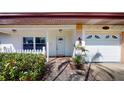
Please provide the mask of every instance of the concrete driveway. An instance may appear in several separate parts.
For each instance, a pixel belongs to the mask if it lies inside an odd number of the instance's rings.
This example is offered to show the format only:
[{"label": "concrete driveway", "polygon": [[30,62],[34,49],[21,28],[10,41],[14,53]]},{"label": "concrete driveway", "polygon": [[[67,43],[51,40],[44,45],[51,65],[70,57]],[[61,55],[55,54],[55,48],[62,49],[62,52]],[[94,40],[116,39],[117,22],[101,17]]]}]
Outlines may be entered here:
[{"label": "concrete driveway", "polygon": [[124,64],[118,63],[93,63],[91,66],[91,72],[90,70],[89,80],[93,80],[104,81],[124,81]]}]

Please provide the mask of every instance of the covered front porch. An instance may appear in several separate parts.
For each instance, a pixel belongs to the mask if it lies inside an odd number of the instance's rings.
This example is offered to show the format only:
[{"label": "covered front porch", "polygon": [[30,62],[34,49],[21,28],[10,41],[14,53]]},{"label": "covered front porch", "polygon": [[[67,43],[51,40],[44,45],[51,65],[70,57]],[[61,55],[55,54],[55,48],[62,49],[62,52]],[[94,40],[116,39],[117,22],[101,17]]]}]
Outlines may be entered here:
[{"label": "covered front porch", "polygon": [[[89,62],[123,62],[123,49],[124,51],[123,42],[124,42],[123,38],[124,34],[123,35],[124,29],[124,19],[123,14],[114,14],[112,13],[108,14],[90,13],[79,13],[75,14],[71,13],[55,14],[48,13],[44,14],[28,14],[22,13],[22,15],[9,15],[5,14],[7,16],[1,15],[0,18],[0,44],[1,42],[0,47],[1,46],[3,50],[1,52],[5,50],[5,52],[23,52],[30,53],[28,52],[37,53],[41,53],[47,56],[47,61],[49,61],[49,56],[72,56],[73,54],[75,41],[80,37],[82,38],[82,39],[85,43],[85,47],[88,51],[86,60]],[[6,48],[3,47],[6,46]]]},{"label": "covered front porch", "polygon": [[41,53],[47,56],[47,61],[49,58],[49,56],[72,56],[73,52],[74,43],[75,39],[75,25],[5,25],[7,26],[3,25],[5,26],[1,26],[0,31],[0,42],[1,40],[0,48],[1,48],[0,52],[5,53],[14,53],[12,52],[19,53]]}]

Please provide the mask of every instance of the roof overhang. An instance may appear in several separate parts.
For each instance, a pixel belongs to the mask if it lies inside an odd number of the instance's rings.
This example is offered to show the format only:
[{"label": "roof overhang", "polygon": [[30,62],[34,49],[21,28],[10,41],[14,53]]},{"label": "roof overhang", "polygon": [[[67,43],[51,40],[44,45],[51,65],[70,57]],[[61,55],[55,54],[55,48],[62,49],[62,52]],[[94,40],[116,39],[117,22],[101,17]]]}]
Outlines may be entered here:
[{"label": "roof overhang", "polygon": [[64,25],[68,24],[71,25],[72,23],[72,25],[77,23],[88,24],[113,24],[120,25],[118,24],[124,25],[124,12],[41,12],[43,13],[37,12],[26,12],[22,13],[18,12],[16,13],[0,13],[0,25],[52,25],[50,24],[55,25],[61,25],[66,24]]},{"label": "roof overhang", "polygon": [[105,18],[114,19],[112,18],[117,19],[124,19],[124,12],[41,12],[43,13],[37,12],[31,12],[33,13],[30,12],[26,13],[28,12],[17,13],[19,12],[15,13],[0,13],[0,18],[14,18],[29,17],[37,17],[50,18],[48,17],[53,18],[53,17],[56,18],[60,17],[65,18],[96,18],[94,19],[104,18],[107,19]]}]

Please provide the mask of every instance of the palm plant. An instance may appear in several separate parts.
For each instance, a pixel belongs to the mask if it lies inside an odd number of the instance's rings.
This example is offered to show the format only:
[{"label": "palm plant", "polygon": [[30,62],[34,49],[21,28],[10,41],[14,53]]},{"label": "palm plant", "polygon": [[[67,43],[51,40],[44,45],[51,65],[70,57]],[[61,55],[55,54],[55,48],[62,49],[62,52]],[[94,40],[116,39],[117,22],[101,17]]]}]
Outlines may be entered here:
[{"label": "palm plant", "polygon": [[74,47],[82,52],[80,53],[75,55],[75,58],[74,56],[73,60],[76,66],[80,68],[80,66],[84,65],[85,61],[86,53],[86,51],[89,51],[85,49],[86,48],[82,46],[78,46],[76,47]]}]

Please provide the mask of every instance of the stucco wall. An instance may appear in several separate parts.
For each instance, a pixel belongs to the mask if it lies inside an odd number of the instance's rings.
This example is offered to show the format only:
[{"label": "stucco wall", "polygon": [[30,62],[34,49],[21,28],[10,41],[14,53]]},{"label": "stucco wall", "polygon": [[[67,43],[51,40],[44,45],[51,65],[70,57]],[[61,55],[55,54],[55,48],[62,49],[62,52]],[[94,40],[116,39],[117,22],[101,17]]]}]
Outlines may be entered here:
[{"label": "stucco wall", "polygon": [[58,28],[53,29],[55,28],[50,29],[49,27],[49,29],[45,28],[38,28],[34,27],[36,28],[13,28],[17,30],[15,31],[17,32],[12,32],[11,30],[12,28],[7,28],[3,30],[3,27],[1,30],[0,28],[1,33],[3,31],[3,32],[5,31],[7,32],[8,30],[8,34],[0,34],[0,40],[2,44],[9,44],[14,45],[12,46],[16,49],[23,49],[23,37],[46,37],[46,34],[48,30],[49,44],[49,50],[50,56],[56,56],[56,37],[59,36],[64,36],[65,38],[65,55],[69,56],[72,55],[73,49],[73,43],[74,45],[73,38],[74,40],[73,35],[74,30],[72,29],[64,29],[63,27],[63,31],[60,33]]},{"label": "stucco wall", "polygon": [[[23,43],[22,38],[25,37],[31,36],[32,37],[46,37],[46,33],[48,30],[49,40],[49,46],[50,56],[56,56],[56,37],[59,36],[64,36],[65,38],[65,55],[72,55],[73,50],[73,46],[76,39],[74,39],[79,37],[74,35],[76,35],[76,25],[31,25],[8,25],[4,26],[0,25],[0,39],[1,43],[6,44],[12,44],[14,48],[18,49],[22,49],[23,47]],[[86,35],[91,34],[102,34],[100,35],[115,34],[120,35],[120,33],[124,31],[124,26],[122,25],[109,25],[110,29],[108,30],[103,30],[102,27],[107,25],[83,25],[82,27],[82,31],[85,31],[80,34],[85,33]],[[119,61],[120,53],[120,44],[119,40],[114,42],[117,46],[116,48],[118,52],[117,54],[118,58],[117,58]],[[110,42],[112,43],[113,41],[110,41],[106,43],[103,39],[102,41],[105,43],[103,45],[109,44]],[[16,33],[12,32],[12,29],[16,29],[17,31]],[[97,44],[97,40],[93,43],[96,44],[95,46],[96,46],[100,47]],[[62,33],[59,32],[59,29],[63,29]],[[94,42],[91,41],[88,41],[90,44]],[[94,50],[93,46],[91,50]],[[113,48],[110,48],[107,50],[111,49]],[[115,51],[111,50],[109,51],[113,51],[113,52]],[[105,51],[102,52],[106,53]],[[6,34],[1,34],[4,33]],[[114,55],[113,58],[115,57]],[[86,43],[87,44],[87,40]]]}]

